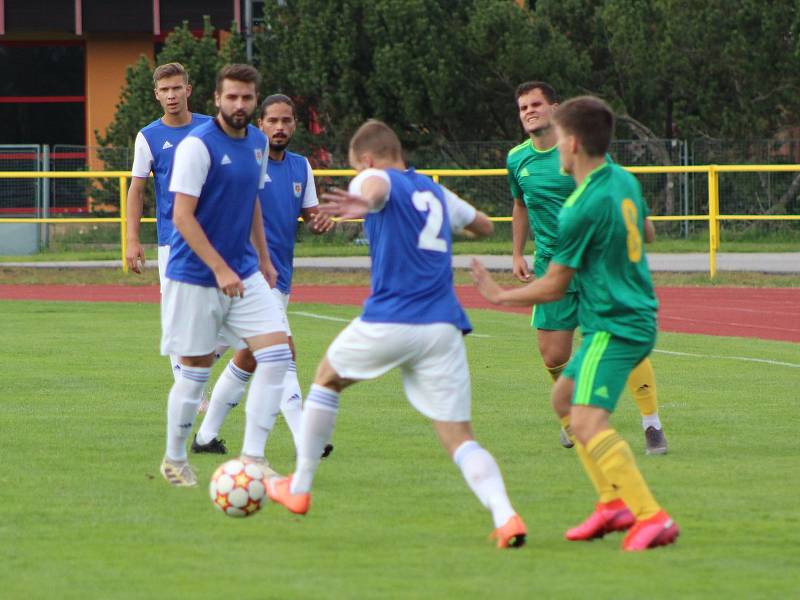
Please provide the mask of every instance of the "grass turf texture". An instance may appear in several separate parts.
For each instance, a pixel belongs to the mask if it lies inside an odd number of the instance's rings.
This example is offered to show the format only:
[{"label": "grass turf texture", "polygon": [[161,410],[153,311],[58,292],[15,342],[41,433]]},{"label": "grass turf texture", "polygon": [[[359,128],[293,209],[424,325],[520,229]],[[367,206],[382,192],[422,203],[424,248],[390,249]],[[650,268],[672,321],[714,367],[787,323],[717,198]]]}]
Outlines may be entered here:
[{"label": "grass turf texture", "polygon": [[[142,285],[159,285],[158,274],[156,268],[146,269],[142,274],[124,273],[121,269],[95,268],[32,268],[4,267],[0,264],[0,285],[38,285],[57,284],[70,285],[113,284],[137,286]],[[751,272],[737,272],[719,271],[714,279],[710,280],[707,273],[687,273],[653,272],[652,276],[656,286],[700,286],[779,287],[800,287],[800,274],[770,274]],[[294,272],[293,285],[327,285],[370,286],[370,275],[367,269],[351,270],[297,268]],[[521,285],[508,270],[494,273],[498,282],[505,286]],[[457,285],[468,285],[472,283],[469,272],[463,269],[454,269],[454,280]]]},{"label": "grass turf texture", "polygon": [[[499,460],[512,500],[530,527],[529,545],[519,551],[498,551],[484,539],[492,523],[437,443],[430,425],[405,402],[397,373],[345,391],[334,439],[336,451],[319,469],[310,515],[301,519],[272,504],[251,519],[233,520],[212,509],[206,482],[223,457],[193,456],[202,484],[196,489],[171,489],[157,472],[164,445],[165,403],[171,379],[166,359],[157,355],[159,329],[157,305],[0,302],[4,316],[2,429],[4,467],[0,473],[0,578],[6,598],[247,598],[322,597],[326,598],[599,597],[788,597],[796,593],[798,509],[796,389],[787,383],[797,378],[798,368],[739,361],[653,354],[670,455],[646,458],[637,411],[627,393],[621,400],[613,423],[629,442],[653,491],[683,527],[678,545],[638,555],[622,554],[619,534],[589,544],[564,542],[563,531],[587,516],[595,498],[574,454],[558,446],[558,427],[548,405],[549,382],[534,353],[535,344],[525,316],[481,311],[471,313],[476,332],[492,337],[467,337],[474,389],[473,414],[477,437]],[[800,346],[745,339],[663,334],[657,346],[663,350],[757,358],[800,364]],[[344,324],[291,314],[302,387],[306,390],[319,358]],[[293,451],[287,429],[280,420],[268,445],[268,455],[281,472],[291,468]],[[289,309],[347,319],[357,314],[357,308],[297,304]],[[235,453],[240,449],[243,415],[240,405],[221,432]]]}]

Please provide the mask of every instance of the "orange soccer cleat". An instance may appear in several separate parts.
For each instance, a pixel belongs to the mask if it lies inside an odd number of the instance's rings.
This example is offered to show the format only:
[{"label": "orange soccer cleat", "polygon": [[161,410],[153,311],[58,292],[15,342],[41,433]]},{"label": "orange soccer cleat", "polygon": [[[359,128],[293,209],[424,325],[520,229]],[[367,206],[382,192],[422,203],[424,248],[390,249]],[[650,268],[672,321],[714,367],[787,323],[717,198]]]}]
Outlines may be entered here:
[{"label": "orange soccer cleat", "polygon": [[519,548],[525,544],[527,532],[526,527],[520,516],[515,514],[502,526],[496,529],[490,534],[489,538],[496,540],[497,548]]},{"label": "orange soccer cleat", "polygon": [[274,477],[268,478],[266,487],[268,496],[272,501],[283,505],[292,513],[303,515],[309,510],[311,499],[310,493],[292,494],[290,490],[291,480],[291,476],[287,477]]},{"label": "orange soccer cleat", "polygon": [[663,509],[648,519],[637,520],[623,540],[622,549],[626,551],[641,551],[660,546],[671,544],[675,542],[680,532],[676,523]]},{"label": "orange soccer cleat", "polygon": [[603,537],[608,533],[627,530],[635,524],[635,517],[620,498],[607,503],[597,503],[594,512],[583,522],[577,526],[568,530],[565,534],[565,538],[570,541],[589,541]]}]

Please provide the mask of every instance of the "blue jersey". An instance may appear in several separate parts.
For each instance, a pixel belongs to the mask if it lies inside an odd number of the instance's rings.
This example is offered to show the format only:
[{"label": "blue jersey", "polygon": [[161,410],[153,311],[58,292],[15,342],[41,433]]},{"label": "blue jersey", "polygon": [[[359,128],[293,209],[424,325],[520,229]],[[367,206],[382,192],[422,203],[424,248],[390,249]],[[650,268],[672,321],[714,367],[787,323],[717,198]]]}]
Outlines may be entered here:
[{"label": "blue jersey", "polygon": [[389,197],[379,211],[369,213],[365,221],[366,232],[370,242],[371,268],[371,296],[366,300],[361,320],[369,322],[416,324],[451,323],[467,334],[471,329],[471,325],[456,296],[453,285],[450,220],[442,188],[428,177],[418,174],[412,168],[404,172],[392,169],[384,171],[388,176],[390,187]]},{"label": "blue jersey", "polygon": [[[267,137],[255,127],[248,126],[245,138],[232,138],[225,133],[213,119],[193,130],[180,144],[176,152],[170,191],[183,193],[198,198],[195,216],[211,244],[235,273],[243,280],[258,271],[258,258],[250,240],[252,224],[258,190],[263,186],[266,170]],[[169,279],[210,287],[217,285],[213,272],[191,249],[176,228],[170,241],[170,254],[166,275]]]},{"label": "blue jersey", "polygon": [[152,170],[154,177],[158,245],[169,244],[173,229],[172,220],[172,207],[174,196],[169,190],[175,148],[192,129],[211,119],[209,116],[192,113],[190,124],[180,127],[173,127],[166,125],[159,119],[149,124],[140,131],[136,138],[134,160],[132,171],[134,177],[147,178]]},{"label": "blue jersey", "polygon": [[305,157],[286,151],[282,161],[269,160],[267,182],[264,188],[259,194],[270,256],[278,275],[276,288],[285,294],[290,294],[293,269],[293,260],[298,219],[303,208],[309,208],[318,204],[313,178],[309,163]]}]

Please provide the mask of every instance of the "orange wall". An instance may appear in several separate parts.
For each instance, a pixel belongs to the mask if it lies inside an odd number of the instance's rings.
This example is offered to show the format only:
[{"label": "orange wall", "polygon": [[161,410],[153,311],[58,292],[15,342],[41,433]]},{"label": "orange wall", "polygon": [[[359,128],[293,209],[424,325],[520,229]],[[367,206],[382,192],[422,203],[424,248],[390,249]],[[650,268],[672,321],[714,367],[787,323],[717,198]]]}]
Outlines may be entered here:
[{"label": "orange wall", "polygon": [[[113,119],[125,80],[125,69],[136,62],[141,54],[145,54],[152,63],[153,57],[153,39],[151,35],[124,37],[101,36],[88,34],[86,41],[86,146],[96,146],[95,129],[102,134]],[[89,168],[97,168],[94,164]]]}]

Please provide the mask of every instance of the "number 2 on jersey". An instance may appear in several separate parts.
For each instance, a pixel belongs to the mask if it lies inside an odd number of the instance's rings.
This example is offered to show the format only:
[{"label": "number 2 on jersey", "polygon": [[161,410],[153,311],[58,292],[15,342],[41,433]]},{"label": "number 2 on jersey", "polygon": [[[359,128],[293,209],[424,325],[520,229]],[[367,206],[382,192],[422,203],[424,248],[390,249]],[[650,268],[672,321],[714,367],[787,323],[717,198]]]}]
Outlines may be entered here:
[{"label": "number 2 on jersey", "polygon": [[447,252],[447,245],[446,241],[438,237],[442,227],[443,221],[443,212],[442,205],[434,194],[431,191],[413,192],[412,199],[414,207],[421,212],[427,212],[426,222],[418,237],[418,248],[432,251],[443,252]]},{"label": "number 2 on jersey", "polygon": [[638,211],[634,202],[627,198],[622,201],[621,209],[627,232],[627,251],[629,259],[632,263],[637,263],[641,260],[642,252],[642,239],[638,224]]}]

